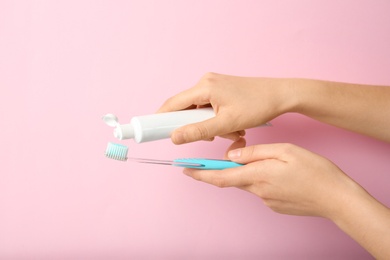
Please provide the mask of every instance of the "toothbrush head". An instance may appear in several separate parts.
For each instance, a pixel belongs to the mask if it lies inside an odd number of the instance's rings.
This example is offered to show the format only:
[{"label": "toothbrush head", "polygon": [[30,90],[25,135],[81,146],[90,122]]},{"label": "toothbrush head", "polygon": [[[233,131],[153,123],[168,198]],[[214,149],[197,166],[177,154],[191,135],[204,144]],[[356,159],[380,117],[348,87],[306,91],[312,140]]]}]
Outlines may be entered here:
[{"label": "toothbrush head", "polygon": [[127,159],[128,148],[127,146],[115,143],[109,142],[106,149],[105,155],[109,158],[121,161],[126,161]]}]

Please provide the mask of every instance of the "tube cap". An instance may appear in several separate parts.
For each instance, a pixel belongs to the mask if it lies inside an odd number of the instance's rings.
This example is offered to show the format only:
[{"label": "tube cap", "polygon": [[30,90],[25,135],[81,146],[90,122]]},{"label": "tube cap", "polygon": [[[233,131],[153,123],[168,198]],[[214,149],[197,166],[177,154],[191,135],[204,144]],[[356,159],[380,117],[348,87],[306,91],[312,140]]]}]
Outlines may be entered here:
[{"label": "tube cap", "polygon": [[111,114],[108,114],[102,117],[103,120],[108,126],[115,127],[114,132],[114,137],[121,140],[126,139],[130,139],[134,138],[134,132],[133,128],[131,124],[125,124],[121,125],[118,123],[118,119],[115,115]]}]

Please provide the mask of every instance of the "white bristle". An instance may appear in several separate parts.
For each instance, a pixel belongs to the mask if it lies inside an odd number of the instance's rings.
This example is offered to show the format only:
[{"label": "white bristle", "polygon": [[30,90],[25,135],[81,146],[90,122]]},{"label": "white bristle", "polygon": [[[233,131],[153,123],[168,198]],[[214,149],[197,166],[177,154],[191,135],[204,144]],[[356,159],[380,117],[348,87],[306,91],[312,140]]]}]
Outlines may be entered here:
[{"label": "white bristle", "polygon": [[105,153],[106,157],[113,159],[122,161],[126,161],[127,159],[128,148],[127,146],[115,143],[109,142]]}]

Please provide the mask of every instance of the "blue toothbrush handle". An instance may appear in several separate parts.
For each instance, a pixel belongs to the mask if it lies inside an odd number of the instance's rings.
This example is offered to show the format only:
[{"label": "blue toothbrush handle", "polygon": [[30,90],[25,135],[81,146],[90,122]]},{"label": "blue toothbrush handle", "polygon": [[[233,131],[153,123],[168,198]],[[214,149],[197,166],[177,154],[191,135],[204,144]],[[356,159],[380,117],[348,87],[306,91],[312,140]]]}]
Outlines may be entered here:
[{"label": "blue toothbrush handle", "polygon": [[243,166],[243,164],[236,163],[228,160],[205,159],[195,158],[186,158],[184,159],[178,159],[174,160],[174,164],[172,165],[176,166],[188,168],[192,168],[206,170],[221,170],[229,168],[233,168],[241,166]]}]

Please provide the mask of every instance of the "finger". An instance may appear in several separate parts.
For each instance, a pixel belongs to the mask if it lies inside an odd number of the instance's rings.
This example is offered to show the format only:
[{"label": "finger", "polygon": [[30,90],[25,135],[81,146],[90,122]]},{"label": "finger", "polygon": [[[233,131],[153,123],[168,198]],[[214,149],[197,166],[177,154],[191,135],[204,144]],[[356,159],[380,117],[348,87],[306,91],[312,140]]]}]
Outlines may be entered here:
[{"label": "finger", "polygon": [[237,148],[242,148],[246,146],[246,141],[245,139],[241,137],[242,138],[240,138],[236,141],[231,144],[228,148],[224,155],[224,159],[228,159],[228,152],[232,150],[239,149]]},{"label": "finger", "polygon": [[277,159],[283,161],[288,161],[291,157],[292,153],[299,148],[295,146],[290,144],[260,144],[262,145],[248,146],[250,147],[240,148],[235,150],[229,151],[228,156],[229,159],[236,162],[245,164],[260,160],[271,159]]},{"label": "finger", "polygon": [[239,135],[243,137],[244,136],[246,135],[246,131],[245,130],[242,130],[238,131]]},{"label": "finger", "polygon": [[241,130],[243,131],[239,131],[223,135],[219,136],[222,138],[227,139],[234,141],[237,141],[238,140],[242,137],[245,136],[245,130]]},{"label": "finger", "polygon": [[213,138],[208,138],[202,141],[204,141],[210,142],[214,141],[215,137],[211,137]]},{"label": "finger", "polygon": [[168,112],[181,110],[185,109],[194,105],[197,106],[197,105],[201,106],[209,104],[209,96],[207,92],[206,88],[193,87],[182,92],[166,100],[162,106],[161,106],[157,112],[158,113]]},{"label": "finger", "polygon": [[246,166],[242,166],[237,168],[232,169],[218,170],[205,170],[191,169],[187,168],[183,170],[183,173],[195,179],[196,180],[204,182],[221,188],[226,187],[240,187],[249,185],[253,179],[248,177],[248,174],[243,174],[244,170],[238,169]]},{"label": "finger", "polygon": [[172,133],[171,138],[173,143],[178,144],[182,144],[196,141],[205,140],[209,139],[222,134],[225,132],[229,132],[229,129],[224,129],[226,122],[222,116],[217,116],[210,119],[197,123],[187,125],[179,128]]},{"label": "finger", "polygon": [[227,139],[233,141],[237,141],[241,136],[237,133],[239,132],[234,132],[232,133],[227,134],[223,135],[220,135],[221,138]]},{"label": "finger", "polygon": [[210,103],[208,103],[204,105],[196,105],[196,108],[201,108],[212,107]]}]

